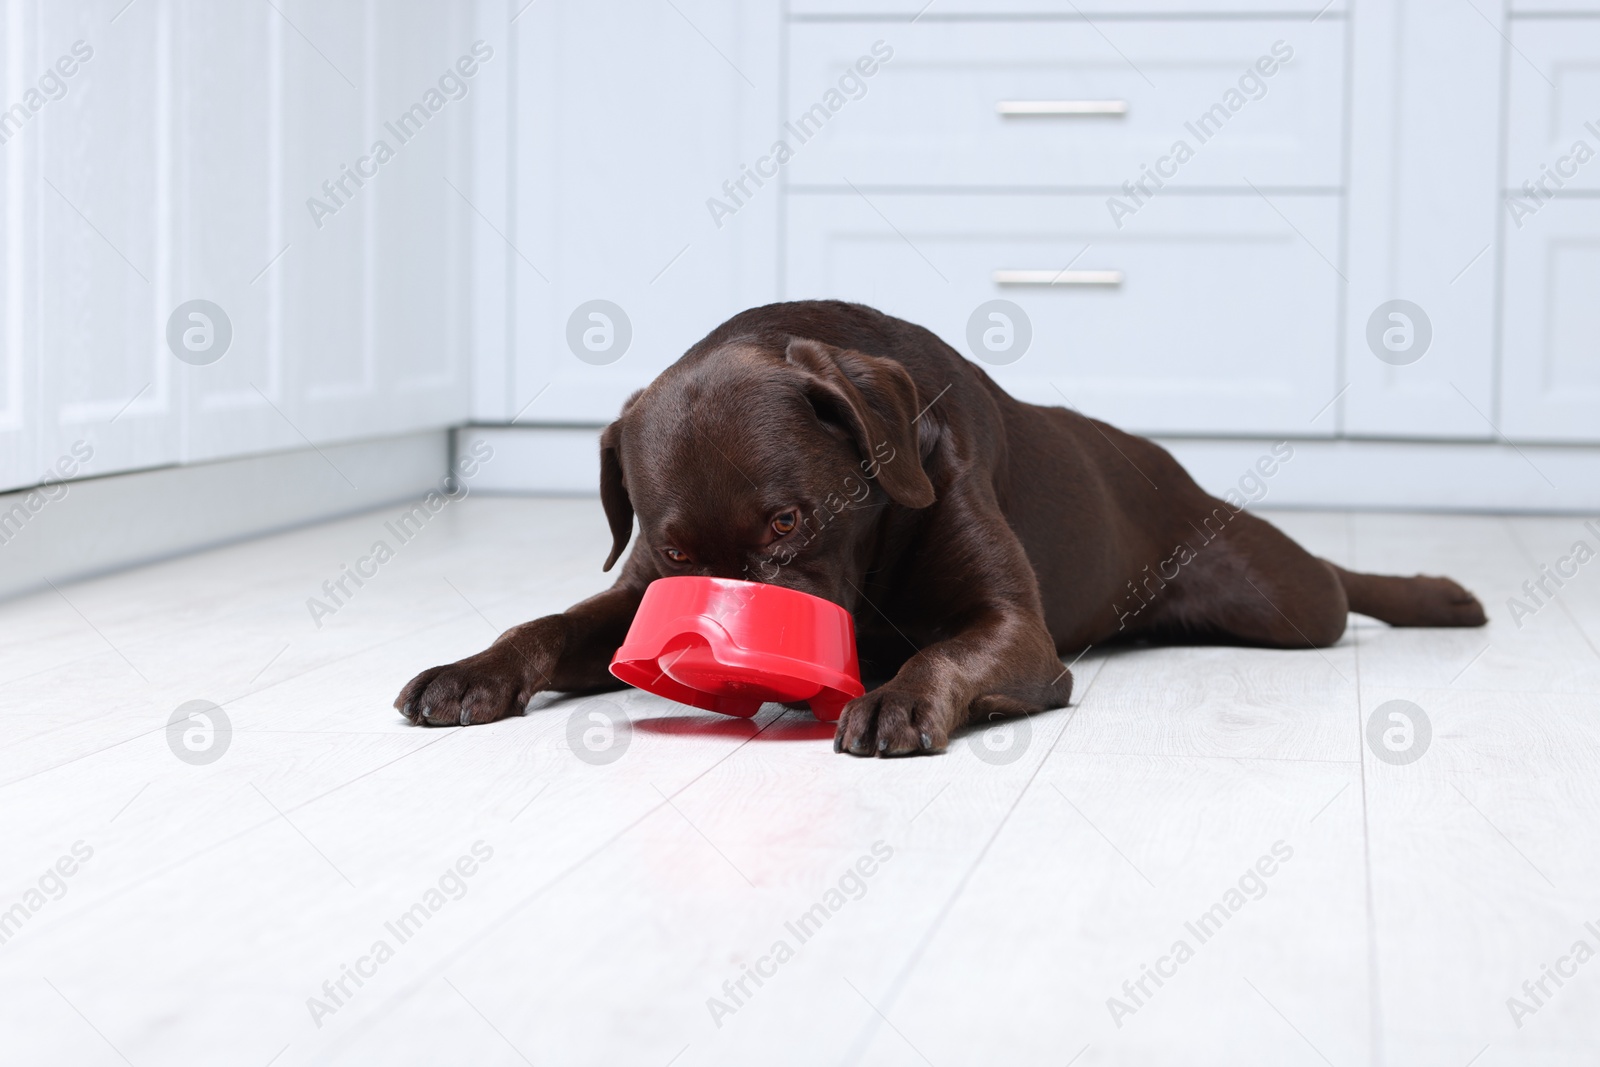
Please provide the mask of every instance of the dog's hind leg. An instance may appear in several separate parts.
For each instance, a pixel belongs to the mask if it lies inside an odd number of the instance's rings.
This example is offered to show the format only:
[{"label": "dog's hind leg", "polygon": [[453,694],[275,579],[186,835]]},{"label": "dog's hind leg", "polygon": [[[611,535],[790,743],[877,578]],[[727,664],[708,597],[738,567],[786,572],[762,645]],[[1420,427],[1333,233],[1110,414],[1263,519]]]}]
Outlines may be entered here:
[{"label": "dog's hind leg", "polygon": [[1487,620],[1481,604],[1471,593],[1450,578],[1426,576],[1400,577],[1353,572],[1329,563],[1345,590],[1350,610],[1399,627],[1461,627],[1482,626]]},{"label": "dog's hind leg", "polygon": [[1202,640],[1281,648],[1323,647],[1337,643],[1347,626],[1348,602],[1344,588],[1332,566],[1313,556],[1277,528],[1246,512],[1234,512],[1220,501],[1210,500],[1216,509],[1173,531],[1174,546],[1167,558],[1148,567],[1126,584],[1127,595],[1116,611],[1134,635],[1146,635],[1161,640]]},{"label": "dog's hind leg", "polygon": [[1180,639],[1187,637],[1286,648],[1320,647],[1335,644],[1344,632],[1350,610],[1399,626],[1480,626],[1485,620],[1481,606],[1471,594],[1450,579],[1422,577],[1406,578],[1353,573],[1314,556],[1268,522],[1246,512],[1233,512],[1219,501],[1216,508],[1201,524],[1189,524],[1188,535],[1161,569],[1171,578],[1144,579],[1150,602],[1138,628],[1154,635]]}]

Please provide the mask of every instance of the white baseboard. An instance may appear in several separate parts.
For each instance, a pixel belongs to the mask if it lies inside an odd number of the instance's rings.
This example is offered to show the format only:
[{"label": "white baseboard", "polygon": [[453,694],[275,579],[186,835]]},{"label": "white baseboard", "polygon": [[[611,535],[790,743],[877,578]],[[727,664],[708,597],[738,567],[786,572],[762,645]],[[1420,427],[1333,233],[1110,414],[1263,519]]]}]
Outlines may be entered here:
[{"label": "white baseboard", "polygon": [[0,597],[7,597],[65,581],[419,497],[439,485],[450,464],[450,431],[437,430],[381,439],[86,479],[0,495]]},{"label": "white baseboard", "polygon": [[485,444],[493,448],[495,459],[479,471],[473,482],[473,492],[521,494],[598,495],[600,427],[492,426],[469,426],[456,430],[456,454],[469,455],[472,449]]},{"label": "white baseboard", "polygon": [[[1289,441],[1294,454],[1265,481],[1265,494],[1256,502],[1273,507],[1495,512],[1500,513],[1600,513],[1600,447],[1520,445],[1464,442],[1365,441],[1348,439]],[[1218,496],[1233,488],[1249,501],[1253,494],[1241,490],[1241,481],[1262,456],[1272,456],[1272,440],[1160,440],[1202,486]]]},{"label": "white baseboard", "polygon": [[[1232,488],[1247,500],[1273,507],[1514,512],[1600,513],[1600,447],[1345,440],[1291,440],[1292,456],[1286,461],[1265,463],[1274,473],[1252,482],[1247,476],[1261,458],[1274,456],[1270,439],[1160,439],[1205,489],[1220,496]],[[497,459],[474,480],[474,490],[504,493],[597,494],[599,427],[473,426],[457,431],[462,452],[479,440],[493,445]]]},{"label": "white baseboard", "polygon": [[[439,486],[452,458],[451,431],[437,430],[396,437],[67,482],[41,489],[0,494],[0,598],[58,583],[415,498]],[[1600,513],[1600,447],[1336,440],[1292,441],[1290,459],[1278,459],[1269,440],[1174,439],[1162,441],[1202,485],[1219,496],[1233,490],[1246,501],[1270,507],[1517,512]],[[474,493],[597,495],[599,427],[471,426],[455,430],[454,454],[462,457],[492,446],[494,460],[482,464],[470,481]]]}]

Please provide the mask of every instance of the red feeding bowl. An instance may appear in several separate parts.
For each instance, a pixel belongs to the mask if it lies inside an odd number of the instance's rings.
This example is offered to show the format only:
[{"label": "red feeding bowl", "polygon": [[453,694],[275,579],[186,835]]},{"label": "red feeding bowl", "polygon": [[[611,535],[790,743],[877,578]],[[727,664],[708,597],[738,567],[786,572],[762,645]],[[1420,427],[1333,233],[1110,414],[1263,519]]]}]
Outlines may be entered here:
[{"label": "red feeding bowl", "polygon": [[843,607],[806,593],[761,583],[705,577],[667,577],[648,585],[626,638],[610,665],[611,674],[634,687],[695,707],[741,717],[754,716],[764,702],[808,702],[817,719],[836,722],[846,702],[862,695],[852,618]]}]

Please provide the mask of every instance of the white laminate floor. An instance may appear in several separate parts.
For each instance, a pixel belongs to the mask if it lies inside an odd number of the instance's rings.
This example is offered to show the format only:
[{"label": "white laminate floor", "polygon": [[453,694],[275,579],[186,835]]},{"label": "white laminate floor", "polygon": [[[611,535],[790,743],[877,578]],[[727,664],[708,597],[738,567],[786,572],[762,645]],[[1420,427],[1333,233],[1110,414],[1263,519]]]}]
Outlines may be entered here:
[{"label": "white laminate floor", "polygon": [[[1532,615],[1513,621],[1506,599],[1596,532],[1569,518],[1280,513],[1270,516],[1315,551],[1358,569],[1451,574],[1481,595],[1493,620],[1486,630],[1397,631],[1359,618],[1337,648],[1299,653],[1212,647],[1090,651],[1078,664],[1075,703],[1000,735],[964,737],[944,757],[880,762],[838,756],[810,715],[769,706],[753,723],[702,714],[637,692],[555,704],[489,727],[409,728],[388,705],[412,672],[477,650],[509,624],[560,609],[604,585],[605,523],[595,500],[472,499],[449,506],[317,627],[305,602],[383,538],[396,508],[97,579],[0,605],[0,828],[0,1061],[7,1065],[668,1064],[1430,1065],[1595,1064],[1600,1052],[1600,559],[1588,562]],[[1409,764],[1366,739],[1368,718],[1392,700],[1416,705]],[[204,764],[165,725],[176,708],[199,699],[221,705],[232,729],[192,737]],[[578,756],[605,739],[596,711],[630,720],[607,764]]]}]

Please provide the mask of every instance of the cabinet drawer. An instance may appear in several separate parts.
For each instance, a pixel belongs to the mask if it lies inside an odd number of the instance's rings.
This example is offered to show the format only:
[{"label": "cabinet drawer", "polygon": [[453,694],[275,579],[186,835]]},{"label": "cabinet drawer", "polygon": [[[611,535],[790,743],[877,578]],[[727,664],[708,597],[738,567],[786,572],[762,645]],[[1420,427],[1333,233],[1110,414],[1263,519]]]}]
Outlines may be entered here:
[{"label": "cabinet drawer", "polygon": [[1600,12],[1600,0],[1511,0],[1509,5],[1512,16],[1521,16],[1546,17],[1552,15],[1592,15]]},{"label": "cabinet drawer", "polygon": [[[1103,196],[877,194],[867,198],[850,192],[792,194],[788,207],[786,298],[837,298],[863,302],[930,328],[970,359],[969,324],[984,303],[1001,298],[1020,306],[1032,335],[1025,353],[985,352],[984,367],[1016,397],[1043,404],[1067,404],[1135,432],[1330,436],[1335,422],[1326,408],[1337,392],[1335,346],[1338,275],[1322,255],[1337,255],[1337,196],[1275,196],[1272,206],[1255,195],[1169,196],[1149,202],[1119,230],[1109,219]],[[1063,268],[1072,284],[997,285],[996,271],[1044,272],[1010,277],[1048,282]],[[979,334],[990,326],[1020,334],[1021,324],[990,319],[978,314]]]},{"label": "cabinet drawer", "polygon": [[[1564,189],[1600,190],[1600,74],[1600,20],[1564,19],[1513,20],[1511,34],[1518,53],[1510,67],[1506,184],[1513,231],[1531,206],[1537,207],[1544,193],[1529,196],[1522,187],[1528,182],[1550,191]],[[1587,150],[1576,150],[1579,141]]]},{"label": "cabinet drawer", "polygon": [[[791,27],[785,139],[795,151],[788,168],[790,183],[805,185],[1117,188],[1154,168],[1179,186],[1293,186],[1335,188],[1340,182],[1343,23],[1248,19],[1221,21],[1152,20],[1091,25],[1083,22],[1021,21],[925,23],[800,23]],[[893,54],[868,78],[850,76],[877,41]],[[856,95],[838,93],[841,77]]]},{"label": "cabinet drawer", "polygon": [[[923,22],[950,18],[1001,17],[1024,15],[1064,18],[1088,16],[1110,16],[1115,19],[1146,16],[1193,16],[1197,15],[1302,13],[1306,15],[1338,18],[1347,8],[1342,0],[1160,0],[1004,0],[892,0],[801,0],[789,0],[790,17],[809,18],[859,17],[865,13],[903,19],[916,18]],[[1589,3],[1593,0],[1517,0],[1525,5],[1558,3]]]},{"label": "cabinet drawer", "polygon": [[1528,440],[1600,441],[1600,299],[1600,199],[1562,198],[1545,205],[1506,240],[1501,382],[1501,428],[1510,438]]}]

